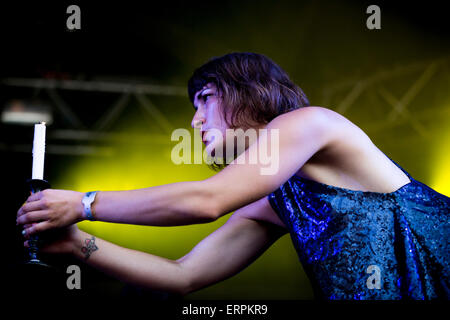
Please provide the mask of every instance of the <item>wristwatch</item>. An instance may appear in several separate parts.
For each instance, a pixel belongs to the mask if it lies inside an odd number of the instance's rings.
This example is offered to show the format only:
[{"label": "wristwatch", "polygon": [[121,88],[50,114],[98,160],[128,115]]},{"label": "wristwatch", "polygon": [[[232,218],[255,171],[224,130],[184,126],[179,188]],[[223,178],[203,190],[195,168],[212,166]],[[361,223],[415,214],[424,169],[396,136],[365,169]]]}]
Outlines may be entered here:
[{"label": "wristwatch", "polygon": [[91,191],[93,192],[88,192],[83,196],[82,203],[84,207],[84,212],[86,217],[91,221],[95,221],[95,220],[91,207],[92,204],[95,200],[96,195],[98,191]]}]

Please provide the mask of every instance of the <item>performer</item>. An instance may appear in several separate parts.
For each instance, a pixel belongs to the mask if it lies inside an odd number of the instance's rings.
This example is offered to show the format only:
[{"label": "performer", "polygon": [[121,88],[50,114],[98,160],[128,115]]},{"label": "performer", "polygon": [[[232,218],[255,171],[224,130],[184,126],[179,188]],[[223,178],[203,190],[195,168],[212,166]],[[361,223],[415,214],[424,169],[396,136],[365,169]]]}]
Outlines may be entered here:
[{"label": "performer", "polygon": [[[181,182],[136,190],[89,193],[51,189],[32,195],[18,211],[17,223],[24,225],[24,237],[49,230],[64,228],[64,236],[45,246],[44,252],[70,253],[91,266],[126,282],[154,289],[185,294],[216,283],[237,273],[250,264],[281,236],[289,232],[300,260],[309,276],[318,298],[330,299],[448,299],[450,295],[449,284],[449,214],[450,199],[415,179],[378,149],[362,130],[343,116],[327,108],[309,105],[307,97],[279,66],[263,55],[252,53],[233,53],[212,59],[195,71],[188,83],[189,96],[196,110],[192,122],[193,127],[201,128],[205,144],[212,150],[217,151],[219,139],[206,141],[208,131],[214,129],[224,133],[227,128],[262,129],[278,134],[279,168],[275,174],[260,174],[265,164],[238,162],[253,155],[270,142],[269,135],[261,135],[230,163],[206,180]],[[224,225],[196,245],[191,252],[175,261],[118,246],[81,231],[73,224],[86,219],[109,222],[157,226],[172,226],[211,222],[232,211],[236,211]]]}]

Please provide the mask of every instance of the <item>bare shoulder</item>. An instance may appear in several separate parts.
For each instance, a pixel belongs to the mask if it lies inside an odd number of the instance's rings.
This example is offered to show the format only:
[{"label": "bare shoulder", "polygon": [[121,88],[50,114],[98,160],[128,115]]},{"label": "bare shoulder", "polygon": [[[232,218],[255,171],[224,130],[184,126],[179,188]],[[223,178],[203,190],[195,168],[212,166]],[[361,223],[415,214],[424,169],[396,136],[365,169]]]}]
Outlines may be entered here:
[{"label": "bare shoulder", "polygon": [[308,125],[308,127],[319,126],[324,124],[330,121],[336,120],[341,115],[331,110],[323,107],[317,106],[309,106],[300,108],[287,112],[276,117],[271,123],[286,125],[292,124],[293,125],[298,125],[299,121]]},{"label": "bare shoulder", "polygon": [[306,132],[314,133],[314,138],[321,136],[327,142],[326,147],[334,152],[342,152],[346,153],[350,148],[354,148],[360,151],[364,150],[373,150],[374,145],[366,133],[359,127],[342,115],[330,109],[319,106],[309,106],[293,110],[289,112],[282,114],[277,117],[270,123],[270,127],[276,127],[285,130],[289,130],[293,133],[302,131],[304,137]]},{"label": "bare shoulder", "polygon": [[340,114],[332,110],[321,107],[312,107],[320,114],[322,124],[325,123],[328,138],[329,138],[327,146],[314,155],[301,169],[297,174],[304,177],[326,184],[353,190],[357,190],[377,192],[391,192],[396,190],[400,187],[409,182],[409,178],[377,147],[366,133],[358,126]]},{"label": "bare shoulder", "polygon": [[357,127],[351,122],[343,116],[333,110],[318,106],[309,106],[290,111],[282,114],[273,119],[268,125],[268,128],[278,128],[285,131],[291,131],[293,134],[297,133],[308,136],[310,134],[317,136],[332,138],[336,136],[335,133],[340,132],[346,127],[353,130]]}]

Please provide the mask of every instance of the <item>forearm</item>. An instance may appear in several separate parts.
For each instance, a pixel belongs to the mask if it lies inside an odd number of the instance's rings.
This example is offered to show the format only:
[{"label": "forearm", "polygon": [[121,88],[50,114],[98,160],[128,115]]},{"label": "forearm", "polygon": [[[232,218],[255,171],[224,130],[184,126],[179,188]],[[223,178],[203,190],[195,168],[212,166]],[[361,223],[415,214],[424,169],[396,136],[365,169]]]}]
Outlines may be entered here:
[{"label": "forearm", "polygon": [[[288,231],[267,222],[261,222],[245,218],[246,210],[241,210],[234,214],[224,225],[197,244],[189,253],[175,261],[145,253],[120,247],[98,238],[92,240],[92,235],[79,231],[70,242],[71,251],[76,257],[90,265],[112,276],[127,282],[163,291],[175,292],[184,295],[221,281],[237,273],[253,262],[258,257],[275,241]],[[268,210],[268,204],[265,198],[257,203],[247,207],[247,210]],[[86,241],[91,241],[90,246]]]},{"label": "forearm", "polygon": [[113,277],[128,283],[152,289],[181,294],[185,294],[188,287],[189,279],[183,272],[181,265],[176,261],[134,250],[125,248],[92,236],[80,230],[73,242],[72,249],[72,253],[76,258],[97,269]]},{"label": "forearm", "polygon": [[121,223],[136,224],[159,226],[172,226],[193,224],[209,222],[213,220],[215,216],[212,198],[204,184],[204,181],[191,181],[187,182],[181,182],[142,189],[123,191],[110,191],[98,192],[93,208],[96,219],[100,221]]},{"label": "forearm", "polygon": [[[211,187],[208,180],[181,182],[141,189],[125,191],[100,191],[91,206],[94,218],[99,221],[118,223],[135,224],[159,226],[176,226],[211,222],[218,218],[219,207],[215,189]],[[31,195],[18,211],[17,216],[17,224],[28,225],[24,232],[29,235],[55,228],[65,227],[88,218],[84,210],[82,201],[83,193],[74,191],[48,189]]]}]

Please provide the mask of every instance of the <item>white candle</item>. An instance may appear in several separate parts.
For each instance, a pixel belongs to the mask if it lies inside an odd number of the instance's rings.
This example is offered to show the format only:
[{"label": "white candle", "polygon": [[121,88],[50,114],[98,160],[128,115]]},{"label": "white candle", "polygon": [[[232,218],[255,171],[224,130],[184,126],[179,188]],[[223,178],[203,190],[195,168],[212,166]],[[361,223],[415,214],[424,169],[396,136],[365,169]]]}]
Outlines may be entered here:
[{"label": "white candle", "polygon": [[35,124],[34,134],[33,147],[32,179],[39,179],[43,180],[44,166],[45,144],[45,137],[46,129],[45,122],[41,122],[40,124]]}]

